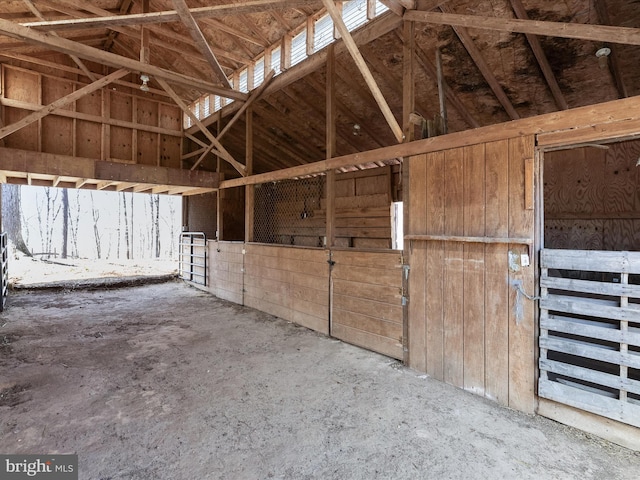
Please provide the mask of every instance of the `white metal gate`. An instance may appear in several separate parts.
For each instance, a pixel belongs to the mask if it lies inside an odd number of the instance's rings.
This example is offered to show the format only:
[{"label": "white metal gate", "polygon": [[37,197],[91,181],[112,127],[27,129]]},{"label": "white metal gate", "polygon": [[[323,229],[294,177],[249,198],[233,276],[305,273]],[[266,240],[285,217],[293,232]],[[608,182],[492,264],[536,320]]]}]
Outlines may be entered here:
[{"label": "white metal gate", "polygon": [[541,272],[540,361],[539,396],[631,425],[640,427],[640,252],[585,251],[545,249],[541,251]]},{"label": "white metal gate", "polygon": [[207,286],[207,245],[205,233],[199,232],[185,232],[180,235],[179,250],[179,274],[182,279],[198,284]]}]

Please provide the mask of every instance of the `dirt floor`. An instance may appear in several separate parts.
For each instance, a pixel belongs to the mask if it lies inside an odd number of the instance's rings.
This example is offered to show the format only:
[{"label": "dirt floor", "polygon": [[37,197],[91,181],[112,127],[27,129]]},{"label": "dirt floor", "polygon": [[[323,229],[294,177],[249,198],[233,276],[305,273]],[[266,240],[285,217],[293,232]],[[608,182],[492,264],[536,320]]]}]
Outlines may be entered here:
[{"label": "dirt floor", "polygon": [[64,292],[14,291],[0,320],[0,453],[78,453],[81,479],[388,479],[443,478],[499,479],[638,479],[640,455],[543,418],[524,415],[405,369],[391,359],[322,336],[266,314],[226,302],[176,281],[126,289]]}]

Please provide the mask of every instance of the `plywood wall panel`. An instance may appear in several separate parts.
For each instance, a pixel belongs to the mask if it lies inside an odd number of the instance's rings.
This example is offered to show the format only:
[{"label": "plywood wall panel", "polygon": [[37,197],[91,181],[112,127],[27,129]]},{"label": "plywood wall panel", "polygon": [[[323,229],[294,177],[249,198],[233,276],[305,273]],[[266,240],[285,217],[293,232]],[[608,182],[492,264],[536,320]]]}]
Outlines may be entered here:
[{"label": "plywood wall panel", "polygon": [[110,158],[128,161],[133,161],[132,154],[132,130],[126,128],[111,126],[110,129]]},{"label": "plywood wall panel", "polygon": [[74,119],[53,116],[49,116],[42,119],[42,150],[48,153],[60,154],[64,155],[73,156],[74,152]]},{"label": "plywood wall panel", "polygon": [[76,120],[76,155],[80,157],[99,159],[101,158],[101,145],[102,125],[97,123],[79,120]]},{"label": "plywood wall panel", "polygon": [[131,122],[133,121],[133,102],[131,96],[122,94],[116,91],[111,91],[109,96],[110,104],[110,115],[113,119]]},{"label": "plywood wall panel", "polygon": [[158,166],[158,134],[139,130],[136,132],[137,136],[137,163],[147,165]]},{"label": "plywood wall panel", "polygon": [[640,219],[640,180],[636,164],[640,153],[640,141],[626,141],[607,145],[606,149],[587,147],[544,153],[544,244],[546,248],[598,250],[640,250],[635,220]]}]

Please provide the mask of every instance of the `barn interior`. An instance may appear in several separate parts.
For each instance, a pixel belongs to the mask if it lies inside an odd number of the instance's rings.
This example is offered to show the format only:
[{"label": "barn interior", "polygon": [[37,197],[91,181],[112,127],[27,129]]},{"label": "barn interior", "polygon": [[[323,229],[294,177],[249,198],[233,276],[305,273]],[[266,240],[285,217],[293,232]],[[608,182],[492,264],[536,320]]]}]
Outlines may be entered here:
[{"label": "barn interior", "polygon": [[519,411],[546,416],[635,449],[640,449],[640,197],[638,193],[639,82],[640,10],[633,0],[574,0],[556,3],[533,0],[287,0],[217,1],[189,0],[13,0],[0,3],[1,112],[0,179],[2,183],[183,196],[182,279],[216,296],[398,360],[414,370]]}]

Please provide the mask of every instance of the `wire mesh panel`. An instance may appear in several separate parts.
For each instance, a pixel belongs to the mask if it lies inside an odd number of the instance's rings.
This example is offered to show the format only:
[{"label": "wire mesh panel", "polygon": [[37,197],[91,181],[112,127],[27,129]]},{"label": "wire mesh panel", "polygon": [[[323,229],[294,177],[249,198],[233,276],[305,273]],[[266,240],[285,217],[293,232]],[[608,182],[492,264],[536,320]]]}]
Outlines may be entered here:
[{"label": "wire mesh panel", "polygon": [[261,243],[321,247],[325,245],[326,237],[325,176],[316,176],[307,178],[274,182],[257,185],[255,190],[254,217],[254,241]]}]

